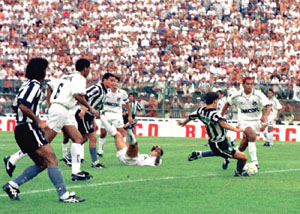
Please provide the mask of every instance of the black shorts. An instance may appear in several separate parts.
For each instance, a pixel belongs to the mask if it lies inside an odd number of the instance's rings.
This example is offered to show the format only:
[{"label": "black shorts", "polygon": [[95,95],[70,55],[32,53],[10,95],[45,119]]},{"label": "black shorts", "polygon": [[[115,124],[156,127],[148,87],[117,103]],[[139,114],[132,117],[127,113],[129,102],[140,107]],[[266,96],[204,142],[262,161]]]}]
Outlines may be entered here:
[{"label": "black shorts", "polygon": [[79,114],[81,110],[78,110],[75,115],[76,120],[78,125],[78,129],[81,134],[86,134],[93,133],[95,131],[94,128],[94,122],[93,124],[94,119],[94,115],[87,111],[82,119],[79,116]]},{"label": "black shorts", "polygon": [[49,144],[48,140],[45,138],[45,134],[44,133],[39,126],[35,123],[24,123],[16,126],[14,133],[15,135],[15,139],[16,141],[23,153],[34,154],[37,149],[42,146]]},{"label": "black shorts", "polygon": [[218,156],[220,156],[224,158],[232,158],[236,151],[237,150],[235,150],[229,146],[229,144],[227,140],[227,138],[225,138],[225,140],[221,142],[217,142],[217,143],[209,141],[209,145],[212,151]]}]

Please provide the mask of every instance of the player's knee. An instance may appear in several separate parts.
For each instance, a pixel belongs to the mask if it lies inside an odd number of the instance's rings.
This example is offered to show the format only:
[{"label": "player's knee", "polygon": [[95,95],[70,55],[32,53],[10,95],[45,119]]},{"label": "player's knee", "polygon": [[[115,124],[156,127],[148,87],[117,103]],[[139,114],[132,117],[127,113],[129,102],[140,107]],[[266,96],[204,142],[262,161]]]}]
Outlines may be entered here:
[{"label": "player's knee", "polygon": [[247,155],[243,153],[242,154],[241,161],[246,162],[248,159]]}]

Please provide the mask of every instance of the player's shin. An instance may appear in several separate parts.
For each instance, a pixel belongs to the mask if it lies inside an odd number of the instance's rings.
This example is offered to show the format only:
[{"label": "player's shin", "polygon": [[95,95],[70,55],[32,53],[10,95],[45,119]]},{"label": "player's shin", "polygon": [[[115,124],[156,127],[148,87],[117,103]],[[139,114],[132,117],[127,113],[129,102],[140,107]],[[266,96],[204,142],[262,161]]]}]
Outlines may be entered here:
[{"label": "player's shin", "polygon": [[100,119],[101,119],[102,124],[105,128],[108,133],[112,136],[115,136],[117,132],[117,130],[114,126],[110,125],[105,116],[106,115],[101,115]]},{"label": "player's shin", "polygon": [[269,132],[268,135],[268,141],[271,147],[272,145],[273,147],[273,132]]}]

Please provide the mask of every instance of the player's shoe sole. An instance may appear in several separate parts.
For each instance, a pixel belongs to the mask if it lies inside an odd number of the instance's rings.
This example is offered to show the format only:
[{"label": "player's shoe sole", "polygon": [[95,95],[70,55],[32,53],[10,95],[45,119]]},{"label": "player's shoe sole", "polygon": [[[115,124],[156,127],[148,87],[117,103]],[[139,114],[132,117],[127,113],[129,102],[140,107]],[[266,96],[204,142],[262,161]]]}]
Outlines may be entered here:
[{"label": "player's shoe sole", "polygon": [[3,158],[3,159],[5,166],[6,171],[9,176],[12,177],[12,175],[16,167],[17,166],[13,165],[10,161],[9,162],[10,156],[7,156]]}]

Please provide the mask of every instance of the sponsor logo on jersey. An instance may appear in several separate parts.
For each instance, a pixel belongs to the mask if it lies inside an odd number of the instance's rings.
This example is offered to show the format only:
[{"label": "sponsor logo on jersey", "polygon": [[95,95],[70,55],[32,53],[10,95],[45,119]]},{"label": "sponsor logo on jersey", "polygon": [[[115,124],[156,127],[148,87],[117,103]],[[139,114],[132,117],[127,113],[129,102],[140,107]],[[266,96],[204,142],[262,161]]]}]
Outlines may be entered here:
[{"label": "sponsor logo on jersey", "polygon": [[241,112],[244,113],[252,113],[260,111],[259,110],[257,106],[256,108],[246,109],[242,109]]}]

